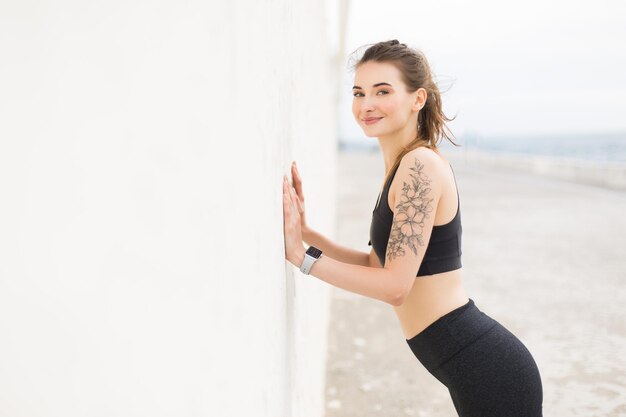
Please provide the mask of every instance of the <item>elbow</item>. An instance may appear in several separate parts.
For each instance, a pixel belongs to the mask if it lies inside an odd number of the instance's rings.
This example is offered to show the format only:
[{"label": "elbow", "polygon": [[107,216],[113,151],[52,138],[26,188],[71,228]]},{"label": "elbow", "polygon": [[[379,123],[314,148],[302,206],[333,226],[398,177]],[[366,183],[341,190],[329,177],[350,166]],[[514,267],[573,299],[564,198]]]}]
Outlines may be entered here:
[{"label": "elbow", "polygon": [[403,283],[403,285],[399,285],[399,289],[397,287],[391,297],[390,304],[397,307],[402,306],[405,302],[411,289],[413,285],[413,280],[409,283]]},{"label": "elbow", "polygon": [[407,294],[406,292],[402,290],[403,291],[396,292],[391,299],[390,304],[397,307],[402,306],[406,300]]}]

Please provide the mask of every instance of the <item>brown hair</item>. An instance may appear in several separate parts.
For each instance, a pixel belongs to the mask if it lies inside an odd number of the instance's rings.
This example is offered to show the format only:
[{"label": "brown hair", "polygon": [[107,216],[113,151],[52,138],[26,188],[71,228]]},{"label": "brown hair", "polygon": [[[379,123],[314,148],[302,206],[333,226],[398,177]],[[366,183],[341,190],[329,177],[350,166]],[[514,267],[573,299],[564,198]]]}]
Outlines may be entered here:
[{"label": "brown hair", "polygon": [[391,63],[399,70],[408,92],[414,92],[423,87],[427,92],[427,99],[425,105],[420,111],[418,116],[417,137],[402,149],[395,161],[388,175],[398,166],[403,156],[410,151],[421,146],[436,150],[439,143],[444,137],[456,146],[461,146],[453,141],[444,128],[454,137],[445,122],[454,120],[456,116],[451,119],[444,114],[442,108],[441,94],[439,88],[433,79],[430,66],[424,54],[418,49],[411,48],[395,39],[394,40],[379,42],[368,47],[361,57],[351,67],[355,70],[361,65],[369,61]]}]

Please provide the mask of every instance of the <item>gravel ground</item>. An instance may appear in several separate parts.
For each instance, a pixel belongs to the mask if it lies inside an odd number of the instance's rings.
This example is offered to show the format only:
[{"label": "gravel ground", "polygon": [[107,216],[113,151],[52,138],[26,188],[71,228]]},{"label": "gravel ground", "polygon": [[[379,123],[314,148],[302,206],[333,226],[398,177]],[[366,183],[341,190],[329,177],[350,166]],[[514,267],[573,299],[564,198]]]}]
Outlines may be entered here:
[{"label": "gravel ground", "polygon": [[[626,193],[485,166],[449,155],[459,187],[463,229],[463,268],[465,288],[478,307],[513,332],[531,351],[540,369],[544,390],[544,416],[626,417],[626,293],[622,284],[626,271]],[[410,351],[390,305],[333,287],[326,381],[326,417],[414,416],[447,417],[457,416],[446,388],[427,372]],[[368,240],[370,217],[383,179],[384,165],[380,153],[365,151],[341,151],[338,161],[338,243],[369,252]]]}]

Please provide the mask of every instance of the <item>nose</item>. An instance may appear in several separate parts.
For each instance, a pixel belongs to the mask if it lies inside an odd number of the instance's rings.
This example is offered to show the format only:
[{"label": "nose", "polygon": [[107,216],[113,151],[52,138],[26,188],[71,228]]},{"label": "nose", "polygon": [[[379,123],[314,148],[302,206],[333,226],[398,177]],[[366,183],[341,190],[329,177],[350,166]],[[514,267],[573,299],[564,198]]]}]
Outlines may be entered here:
[{"label": "nose", "polygon": [[361,103],[361,111],[362,113],[369,112],[373,111],[375,107],[374,106],[372,99],[367,97],[364,97]]}]

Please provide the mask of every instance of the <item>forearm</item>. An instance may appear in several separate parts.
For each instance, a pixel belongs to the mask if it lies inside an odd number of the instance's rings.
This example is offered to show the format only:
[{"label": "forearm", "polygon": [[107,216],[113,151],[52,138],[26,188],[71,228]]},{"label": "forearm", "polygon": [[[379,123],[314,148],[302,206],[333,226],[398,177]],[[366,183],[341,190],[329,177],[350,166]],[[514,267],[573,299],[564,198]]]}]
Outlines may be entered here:
[{"label": "forearm", "polygon": [[311,245],[323,251],[324,254],[340,262],[354,265],[369,266],[369,253],[359,251],[336,244],[326,237],[313,229],[303,229],[302,232],[303,240],[309,245]]},{"label": "forearm", "polygon": [[[332,285],[348,291],[379,300],[392,305],[398,305],[402,297],[402,284],[399,280],[395,279],[389,271],[383,268],[370,267],[350,264],[338,261],[329,256],[324,252],[321,258],[314,263],[309,274]],[[299,253],[294,261],[294,265],[300,265],[304,257],[304,253]]]}]

